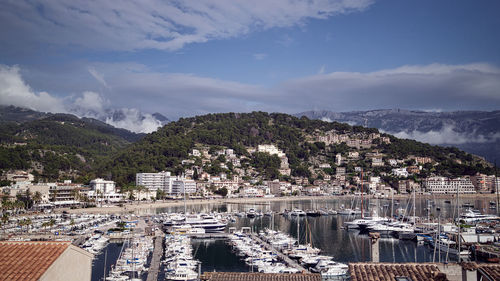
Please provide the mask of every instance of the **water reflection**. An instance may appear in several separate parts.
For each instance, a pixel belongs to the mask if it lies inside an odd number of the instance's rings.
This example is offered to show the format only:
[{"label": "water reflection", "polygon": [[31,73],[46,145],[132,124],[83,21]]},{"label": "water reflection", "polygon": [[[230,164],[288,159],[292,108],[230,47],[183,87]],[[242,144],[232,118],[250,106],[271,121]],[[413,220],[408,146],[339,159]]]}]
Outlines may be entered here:
[{"label": "water reflection", "polygon": [[[354,262],[369,261],[371,243],[367,235],[361,235],[356,231],[349,231],[342,228],[344,222],[354,219],[347,216],[334,215],[330,216],[289,218],[278,214],[286,209],[290,210],[294,208],[306,209],[338,209],[342,206],[355,208],[361,206],[360,198],[340,198],[336,199],[318,199],[291,201],[274,201],[255,203],[231,203],[192,205],[186,207],[188,212],[192,213],[227,212],[231,213],[248,211],[251,207],[262,213],[274,211],[274,217],[262,216],[252,219],[245,217],[241,217],[229,225],[237,227],[250,226],[256,231],[267,227],[283,231],[297,238],[297,225],[298,223],[301,243],[309,242],[321,249],[324,254],[330,255],[340,262]],[[379,243],[380,247],[380,262],[419,262],[446,261],[446,254],[435,252],[430,248],[412,241],[406,241],[390,238],[381,238]],[[249,269],[231,250],[229,246],[222,240],[209,241],[193,241],[196,251],[196,258],[202,262],[202,271],[248,271]],[[457,216],[459,210],[455,199],[424,199],[416,198],[416,204],[415,214],[425,220],[437,221],[438,216],[442,222],[449,220]],[[413,198],[395,200],[393,205],[391,199],[363,200],[364,209],[377,210],[379,215],[388,216],[392,213],[396,214],[398,210],[408,215],[413,215]],[[495,209],[489,209],[489,199],[469,199],[461,200],[460,205],[461,210],[463,204],[469,203],[484,213],[495,213]],[[148,213],[177,212],[184,212],[184,205],[175,207],[151,209]]]}]

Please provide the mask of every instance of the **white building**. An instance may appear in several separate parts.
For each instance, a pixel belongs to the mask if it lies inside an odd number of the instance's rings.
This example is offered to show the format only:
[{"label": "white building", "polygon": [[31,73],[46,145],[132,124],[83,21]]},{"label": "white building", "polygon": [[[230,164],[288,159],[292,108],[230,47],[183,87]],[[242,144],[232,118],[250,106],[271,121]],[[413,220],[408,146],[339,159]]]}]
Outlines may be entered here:
[{"label": "white building", "polygon": [[193,149],[192,151],[192,155],[196,157],[200,157],[201,155],[200,151],[196,149]]},{"label": "white building", "polygon": [[152,192],[156,192],[157,190],[161,190],[168,194],[172,194],[172,187],[173,181],[177,178],[174,176],[172,176],[170,172],[161,172],[157,173],[136,173],[136,186],[140,185],[145,187]]},{"label": "white building", "polygon": [[90,186],[91,190],[98,191],[103,194],[112,193],[116,192],[115,183],[114,181],[109,181],[99,178],[90,181]]},{"label": "white building", "polygon": [[458,192],[462,194],[472,194],[476,193],[474,186],[471,181],[470,178],[466,177],[461,178],[451,179],[444,177],[431,177],[424,180],[424,186],[428,192],[439,194],[454,194]]},{"label": "white building", "polygon": [[408,170],[407,172],[406,168],[394,168],[396,169],[392,169],[392,174],[398,177],[408,177],[409,175]]},{"label": "white building", "polygon": [[248,197],[256,197],[263,196],[262,191],[262,190],[255,188],[251,187],[248,187],[243,189],[243,196]]},{"label": "white building", "polygon": [[196,193],[196,182],[193,180],[186,179],[182,178],[177,178],[179,179],[174,180],[172,186],[172,194],[175,195],[183,195],[184,193],[189,194]]},{"label": "white building", "polygon": [[342,164],[342,157],[340,153],[338,153],[339,154],[336,154],[335,159],[335,163],[338,167],[339,166]]},{"label": "white building", "polygon": [[286,155],[274,145],[258,145],[257,151],[260,152],[268,153],[271,155],[277,155],[278,157],[282,157]]}]

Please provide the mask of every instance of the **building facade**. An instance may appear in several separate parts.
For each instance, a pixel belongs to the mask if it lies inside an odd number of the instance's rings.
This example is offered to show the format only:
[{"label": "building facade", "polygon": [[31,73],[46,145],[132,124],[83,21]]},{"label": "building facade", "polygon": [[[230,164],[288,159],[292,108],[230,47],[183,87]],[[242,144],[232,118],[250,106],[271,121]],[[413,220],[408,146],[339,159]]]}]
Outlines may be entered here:
[{"label": "building facade", "polygon": [[476,193],[474,186],[470,178],[466,177],[451,179],[444,177],[431,177],[424,180],[424,186],[427,191],[431,193],[438,194],[456,194],[457,192],[461,194],[472,194]]}]

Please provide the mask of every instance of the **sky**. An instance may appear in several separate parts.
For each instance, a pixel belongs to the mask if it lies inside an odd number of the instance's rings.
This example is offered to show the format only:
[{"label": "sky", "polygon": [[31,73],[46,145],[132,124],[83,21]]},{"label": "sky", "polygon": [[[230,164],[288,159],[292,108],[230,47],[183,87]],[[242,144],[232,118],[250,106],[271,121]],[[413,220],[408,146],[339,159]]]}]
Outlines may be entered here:
[{"label": "sky", "polygon": [[[492,0],[307,0],[205,0],[164,1],[148,0],[99,1],[77,0],[0,0],[0,104],[21,106],[45,112],[68,112],[83,116],[107,118],[108,123],[140,132],[150,132],[159,125],[150,113],[158,112],[171,119],[215,112],[247,112],[257,110],[272,112],[296,113],[311,110],[345,111],[396,108],[439,111],[500,109],[500,1]],[[127,118],[117,123],[109,118],[109,111],[120,108]]]}]

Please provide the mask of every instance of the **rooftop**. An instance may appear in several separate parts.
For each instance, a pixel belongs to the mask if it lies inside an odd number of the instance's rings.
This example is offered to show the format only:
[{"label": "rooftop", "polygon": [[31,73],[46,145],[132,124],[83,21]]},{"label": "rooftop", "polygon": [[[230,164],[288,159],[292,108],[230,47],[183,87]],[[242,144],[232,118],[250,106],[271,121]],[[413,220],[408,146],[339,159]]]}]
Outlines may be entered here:
[{"label": "rooftop", "polygon": [[232,272],[207,272],[202,275],[201,280],[208,281],[321,281],[321,274],[292,274],[270,273],[254,273]]},{"label": "rooftop", "polygon": [[500,264],[478,264],[474,262],[467,262],[461,264],[464,269],[467,270],[478,270],[482,273],[480,274],[485,274],[492,280],[500,280]]},{"label": "rooftop", "polygon": [[59,256],[67,249],[71,242],[27,242],[5,241],[0,243],[0,280],[38,280]]},{"label": "rooftop", "polygon": [[351,281],[362,281],[366,280],[375,281],[395,281],[399,280],[416,281],[428,280],[437,281],[443,281],[448,280],[445,274],[441,272],[436,264],[430,263],[407,263],[403,264],[385,263],[350,263],[349,266]]}]

